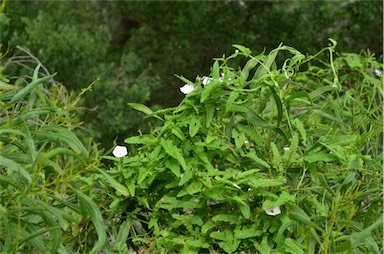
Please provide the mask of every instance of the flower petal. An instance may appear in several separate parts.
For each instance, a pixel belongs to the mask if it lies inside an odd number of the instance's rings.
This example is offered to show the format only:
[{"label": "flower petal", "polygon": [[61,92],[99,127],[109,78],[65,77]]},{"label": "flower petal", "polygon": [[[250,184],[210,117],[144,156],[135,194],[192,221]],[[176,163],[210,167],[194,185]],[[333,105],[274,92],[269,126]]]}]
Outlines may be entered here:
[{"label": "flower petal", "polygon": [[128,151],[126,147],[124,146],[116,146],[113,151],[114,152],[112,152],[114,156],[118,158],[126,156],[128,153]]},{"label": "flower petal", "polygon": [[275,207],[267,209],[265,211],[268,215],[273,216],[277,216],[275,215],[281,214],[281,211],[279,207]]},{"label": "flower petal", "polygon": [[184,94],[188,94],[192,92],[194,90],[194,86],[189,84],[186,84],[182,87],[180,87],[180,91]]}]

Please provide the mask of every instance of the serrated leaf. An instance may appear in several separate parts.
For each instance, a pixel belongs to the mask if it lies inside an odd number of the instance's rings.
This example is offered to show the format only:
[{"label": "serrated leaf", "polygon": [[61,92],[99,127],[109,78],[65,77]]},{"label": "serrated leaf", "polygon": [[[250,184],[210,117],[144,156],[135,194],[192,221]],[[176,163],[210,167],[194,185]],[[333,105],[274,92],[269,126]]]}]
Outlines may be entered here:
[{"label": "serrated leaf", "polygon": [[[180,168],[179,164],[175,161],[173,160],[175,159],[168,159],[170,160],[166,160],[165,165],[167,168],[171,169],[172,172],[176,177],[180,177]],[[177,163],[174,163],[175,162]]]},{"label": "serrated leaf", "polygon": [[125,139],[124,142],[128,144],[156,144],[158,140],[157,139],[157,138],[152,137],[148,135],[139,135],[141,136],[136,136],[130,137]]},{"label": "serrated leaf", "polygon": [[194,137],[198,132],[201,126],[201,118],[196,116],[194,116],[191,120],[190,118],[189,125],[189,133],[190,137]]},{"label": "serrated leaf", "polygon": [[178,185],[181,186],[188,182],[193,176],[193,173],[191,169],[186,171],[185,171],[182,176]]},{"label": "serrated leaf", "polygon": [[166,153],[178,161],[184,170],[187,170],[187,168],[185,160],[182,154],[182,151],[176,146],[175,146],[171,140],[167,140],[161,137],[160,144],[164,149]]},{"label": "serrated leaf", "polygon": [[307,133],[302,122],[297,118],[294,119],[290,122],[296,127],[300,134],[303,140],[303,144],[306,145],[307,137]]},{"label": "serrated leaf", "polygon": [[266,188],[275,186],[279,186],[285,184],[283,179],[276,179],[258,178],[251,178],[246,182],[253,188]]},{"label": "serrated leaf", "polygon": [[251,159],[257,163],[258,164],[267,168],[270,168],[270,165],[266,162],[257,156],[255,152],[253,151],[249,151],[251,152],[247,153],[246,157],[250,158]]}]

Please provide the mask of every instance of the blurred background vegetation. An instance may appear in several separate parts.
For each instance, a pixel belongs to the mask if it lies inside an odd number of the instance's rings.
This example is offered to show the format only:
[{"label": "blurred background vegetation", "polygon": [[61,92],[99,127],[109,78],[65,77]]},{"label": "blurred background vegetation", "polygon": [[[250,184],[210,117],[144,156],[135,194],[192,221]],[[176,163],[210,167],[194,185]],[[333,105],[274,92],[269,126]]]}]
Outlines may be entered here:
[{"label": "blurred background vegetation", "polygon": [[[140,130],[144,132],[148,129],[148,123],[142,120],[143,115],[126,106],[128,102],[137,102],[144,103],[152,107],[163,107],[176,106],[184,96],[178,90],[184,84],[173,75],[180,74],[190,79],[196,76],[207,75],[206,71],[212,64],[212,58],[232,53],[233,49],[232,44],[243,44],[257,53],[275,48],[282,42],[295,47],[303,53],[314,53],[327,45],[329,36],[338,42],[338,52],[358,52],[369,48],[382,62],[383,46],[383,1],[279,1],[275,0],[263,1],[248,1],[234,0],[197,2],[193,1],[157,1],[19,1],[15,0],[7,2],[6,13],[10,20],[9,33],[3,42],[2,51],[12,55],[17,54],[16,44],[27,48],[49,68],[51,72],[57,72],[56,79],[71,91],[80,91],[97,79],[92,91],[87,93],[82,102],[83,110],[80,115],[88,134],[100,142],[102,147],[109,148],[113,145],[113,140],[117,138],[118,142]],[[12,77],[19,75],[19,69],[9,69],[5,71]]]}]

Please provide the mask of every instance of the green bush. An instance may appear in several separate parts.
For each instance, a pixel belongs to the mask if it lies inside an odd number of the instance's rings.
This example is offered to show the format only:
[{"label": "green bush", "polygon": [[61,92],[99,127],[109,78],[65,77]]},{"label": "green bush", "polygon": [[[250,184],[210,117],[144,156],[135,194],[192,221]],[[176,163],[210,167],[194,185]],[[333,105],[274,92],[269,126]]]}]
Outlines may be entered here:
[{"label": "green bush", "polygon": [[[101,164],[101,158],[96,145],[90,139],[80,140],[77,135],[80,122],[76,116],[77,106],[80,96],[74,97],[60,84],[56,82],[38,60],[24,49],[20,48],[21,52],[15,57],[6,58],[0,72],[0,188],[1,192],[0,219],[0,253],[55,253],[94,252],[108,244],[102,216],[99,207],[103,206],[92,199],[102,192],[94,182],[93,173]],[[7,77],[7,68],[16,68],[29,75],[15,77]]]},{"label": "green bush", "polygon": [[[111,246],[119,251],[146,246],[146,252],[174,253],[223,252],[232,253],[237,251],[268,253],[326,253],[347,252],[382,253],[382,206],[380,194],[382,190],[382,85],[383,65],[375,61],[374,56],[368,52],[363,55],[334,53],[336,42],[331,40],[332,44],[315,55],[306,56],[293,48],[281,45],[267,54],[253,55],[250,49],[236,44],[235,54],[215,60],[209,77],[199,77],[193,82],[179,76],[187,84],[180,89],[187,94],[179,106],[154,112],[143,104],[131,103],[132,107],[163,122],[161,126],[154,128],[148,133],[126,138],[130,154],[114,154],[121,158],[107,157],[116,164],[107,171],[110,176],[105,184],[117,189],[111,209],[126,215],[116,218],[122,226],[135,222],[140,230],[121,227],[119,231],[119,245]],[[291,54],[280,67],[274,62],[279,53]],[[246,59],[244,68],[231,67],[231,62],[237,62]]]}]

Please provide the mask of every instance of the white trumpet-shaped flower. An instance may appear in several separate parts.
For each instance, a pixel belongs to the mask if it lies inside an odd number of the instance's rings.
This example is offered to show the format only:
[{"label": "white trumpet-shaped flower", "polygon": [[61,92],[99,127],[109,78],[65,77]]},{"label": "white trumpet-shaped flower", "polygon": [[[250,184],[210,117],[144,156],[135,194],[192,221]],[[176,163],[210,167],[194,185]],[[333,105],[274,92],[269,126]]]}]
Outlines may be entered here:
[{"label": "white trumpet-shaped flower", "polygon": [[194,86],[189,84],[186,84],[182,87],[180,87],[180,91],[184,94],[188,94],[192,92],[194,90]]},{"label": "white trumpet-shaped flower", "polygon": [[113,153],[114,156],[119,158],[122,157],[126,156],[128,153],[128,151],[126,147],[124,146],[119,146],[119,145],[115,147],[112,153]]},{"label": "white trumpet-shaped flower", "polygon": [[265,209],[266,214],[270,215],[271,216],[275,216],[281,214],[281,211],[279,207],[272,207],[274,208]]}]

